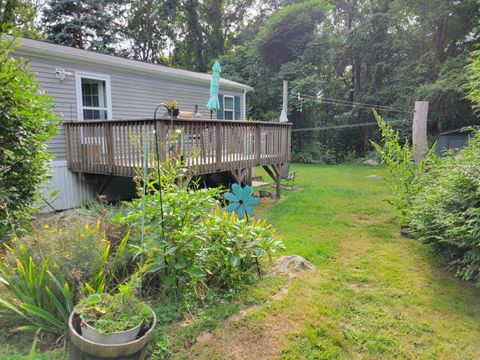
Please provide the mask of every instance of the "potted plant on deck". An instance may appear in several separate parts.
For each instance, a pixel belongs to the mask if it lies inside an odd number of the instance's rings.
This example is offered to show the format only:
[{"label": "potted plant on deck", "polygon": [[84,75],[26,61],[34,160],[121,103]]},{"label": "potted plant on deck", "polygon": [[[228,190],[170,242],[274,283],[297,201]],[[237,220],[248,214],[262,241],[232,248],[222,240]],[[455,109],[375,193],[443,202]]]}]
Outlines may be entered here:
[{"label": "potted plant on deck", "polygon": [[178,118],[179,114],[178,104],[176,100],[170,100],[165,104],[165,108],[167,109],[169,116],[173,117],[174,118]]},{"label": "potted plant on deck", "polygon": [[143,359],[156,322],[155,314],[148,306],[137,297],[135,288],[130,282],[119,286],[119,290],[117,294],[97,293],[91,294],[80,301],[75,307],[69,321],[69,332],[72,345],[70,352],[71,358],[83,359],[86,354],[89,359],[106,358],[105,354],[113,354],[109,358],[123,358],[130,355],[132,359]]}]

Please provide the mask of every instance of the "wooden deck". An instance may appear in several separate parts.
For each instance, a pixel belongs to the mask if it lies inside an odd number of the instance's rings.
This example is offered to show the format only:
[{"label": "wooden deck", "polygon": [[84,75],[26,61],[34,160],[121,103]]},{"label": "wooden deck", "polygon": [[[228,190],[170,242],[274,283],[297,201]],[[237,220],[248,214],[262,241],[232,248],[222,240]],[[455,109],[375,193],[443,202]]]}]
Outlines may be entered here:
[{"label": "wooden deck", "polygon": [[[148,167],[153,167],[156,149],[155,139],[159,145],[158,156],[163,161],[167,158],[172,149],[183,158],[189,173],[198,175],[229,171],[240,181],[247,169],[261,165],[265,167],[272,166],[273,172],[278,178],[280,166],[290,161],[291,133],[291,124],[245,121],[228,121],[193,119],[162,119],[154,120],[79,121],[64,123],[67,148],[68,169],[75,172],[132,177],[144,164],[144,149],[149,155]],[[174,141],[169,135],[172,131],[177,134]]]}]

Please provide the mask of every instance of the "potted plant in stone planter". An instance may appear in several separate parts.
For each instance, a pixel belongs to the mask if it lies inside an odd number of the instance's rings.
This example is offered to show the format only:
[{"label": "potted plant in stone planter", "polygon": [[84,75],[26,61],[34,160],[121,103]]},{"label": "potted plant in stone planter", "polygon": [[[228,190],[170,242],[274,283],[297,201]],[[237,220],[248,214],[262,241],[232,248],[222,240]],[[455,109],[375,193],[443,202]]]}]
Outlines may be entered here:
[{"label": "potted plant in stone planter", "polygon": [[130,283],[119,285],[119,292],[113,295],[105,293],[91,294],[79,302],[74,308],[69,320],[70,350],[70,359],[81,359],[86,356],[90,359],[105,358],[105,354],[113,355],[106,358],[122,359],[127,356],[132,359],[143,359],[145,355],[147,346],[156,323],[156,318],[154,312],[136,296],[136,288]]},{"label": "potted plant in stone planter", "polygon": [[179,114],[178,104],[176,100],[170,100],[165,104],[165,108],[167,109],[169,116],[173,117],[174,118],[178,118]]}]

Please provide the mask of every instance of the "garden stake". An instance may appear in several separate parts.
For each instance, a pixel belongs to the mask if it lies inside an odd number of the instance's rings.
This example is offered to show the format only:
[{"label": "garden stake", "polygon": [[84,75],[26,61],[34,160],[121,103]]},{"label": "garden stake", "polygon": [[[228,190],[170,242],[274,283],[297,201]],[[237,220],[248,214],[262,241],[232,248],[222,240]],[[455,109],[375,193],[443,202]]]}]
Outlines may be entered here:
[{"label": "garden stake", "polygon": [[[142,206],[142,210],[141,233],[141,243],[142,249],[144,245],[145,227],[145,211],[146,213],[145,204],[145,200],[147,183],[148,171],[148,140],[146,136],[144,139],[144,146],[143,153],[144,157],[143,166],[143,187]],[[140,263],[143,268],[143,256],[141,253],[140,258]],[[141,281],[140,283],[139,292],[139,296],[141,296]]]},{"label": "garden stake", "polygon": [[[255,256],[255,260],[256,264],[257,272],[259,276],[260,277],[261,277],[261,273],[259,265],[258,258],[259,257]],[[246,215],[245,213],[246,219],[246,224],[248,225],[249,218],[247,213]]]}]

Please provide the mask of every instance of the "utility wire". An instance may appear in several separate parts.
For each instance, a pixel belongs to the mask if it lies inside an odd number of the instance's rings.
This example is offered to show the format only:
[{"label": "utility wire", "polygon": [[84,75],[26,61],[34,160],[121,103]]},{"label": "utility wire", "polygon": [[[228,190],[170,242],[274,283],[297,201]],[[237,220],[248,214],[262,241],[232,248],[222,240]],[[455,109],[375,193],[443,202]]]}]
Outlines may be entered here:
[{"label": "utility wire", "polygon": [[[336,99],[328,98],[321,98],[309,95],[302,95],[298,92],[298,99],[301,103],[304,101],[309,101],[319,103],[323,103],[329,105],[343,106],[354,107],[364,109],[374,109],[396,113],[407,114],[407,112],[395,109],[391,107],[380,105],[371,104],[356,102],[352,102],[345,100]],[[293,132],[320,131],[334,129],[342,129],[349,128],[370,126],[374,126],[378,125],[377,122],[369,122],[365,123],[350,124],[334,125],[330,125],[308,128],[300,128],[292,129],[292,133]],[[404,122],[406,120],[394,120],[389,122],[389,124],[398,123]]]},{"label": "utility wire", "polygon": [[[317,127],[307,128],[298,128],[290,130],[293,132],[299,132],[314,131],[325,130],[336,129],[351,128],[356,127],[371,126],[378,125],[378,123],[376,122],[370,122],[366,123],[349,124],[339,125],[333,125]],[[388,122],[388,124],[399,123],[404,121],[402,120],[394,120],[396,121],[392,121]]]},{"label": "utility wire", "polygon": [[314,96],[310,95],[303,95],[299,93],[298,96],[300,98],[309,98],[309,100],[320,101],[324,101],[333,102],[350,106],[354,105],[363,106],[370,108],[375,108],[380,109],[391,110],[395,111],[395,109],[390,106],[366,103],[351,101],[347,100],[330,98]]},{"label": "utility wire", "polygon": [[406,111],[391,109],[393,108],[381,108],[373,106],[369,106],[359,105],[348,103],[339,103],[332,101],[320,99],[304,99],[307,101],[315,102],[321,104],[319,103],[323,103],[329,105],[352,107],[371,110],[372,109],[376,109],[380,111],[387,111],[393,113],[404,114],[411,113]]},{"label": "utility wire", "polygon": [[319,98],[314,96],[308,95],[302,95],[298,92],[298,99],[301,103],[301,105],[303,101],[309,101],[319,103],[323,103],[329,105],[343,106],[350,107],[354,107],[362,109],[374,109],[391,112],[399,114],[411,114],[410,111],[397,110],[391,107],[386,106],[382,105],[368,104],[366,103],[352,102],[344,100],[335,99],[327,98]]}]

